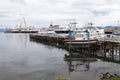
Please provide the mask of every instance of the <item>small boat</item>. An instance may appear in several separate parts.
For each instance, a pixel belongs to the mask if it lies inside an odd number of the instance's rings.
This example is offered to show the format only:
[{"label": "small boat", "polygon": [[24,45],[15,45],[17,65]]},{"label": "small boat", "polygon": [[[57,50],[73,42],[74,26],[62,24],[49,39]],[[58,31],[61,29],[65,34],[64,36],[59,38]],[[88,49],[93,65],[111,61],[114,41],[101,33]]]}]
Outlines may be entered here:
[{"label": "small boat", "polygon": [[104,29],[100,29],[92,26],[94,24],[92,23],[88,23],[88,26],[86,27],[80,28],[82,29],[75,29],[77,28],[73,29],[75,30],[69,31],[68,39],[65,39],[64,42],[66,45],[72,45],[72,47],[78,48],[79,47],[86,48],[97,45],[98,40],[103,37],[104,37]]},{"label": "small boat", "polygon": [[75,48],[80,47],[85,48],[93,45],[97,45],[96,44],[98,41],[98,39],[94,37],[90,36],[89,32],[83,31],[75,31],[74,33],[70,33],[71,36],[72,34],[72,38],[70,35],[69,38],[64,40],[64,43],[68,45],[70,44],[71,45],[74,47],[77,47]]}]

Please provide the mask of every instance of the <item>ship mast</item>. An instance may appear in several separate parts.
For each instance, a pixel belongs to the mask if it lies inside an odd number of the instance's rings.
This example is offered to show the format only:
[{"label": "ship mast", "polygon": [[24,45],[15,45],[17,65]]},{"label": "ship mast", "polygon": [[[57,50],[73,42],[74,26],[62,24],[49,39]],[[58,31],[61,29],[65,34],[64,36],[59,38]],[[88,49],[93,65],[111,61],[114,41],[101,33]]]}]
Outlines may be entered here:
[{"label": "ship mast", "polygon": [[76,24],[77,24],[74,19],[73,22],[69,22],[71,23],[67,26],[69,26],[71,30],[76,30]]}]

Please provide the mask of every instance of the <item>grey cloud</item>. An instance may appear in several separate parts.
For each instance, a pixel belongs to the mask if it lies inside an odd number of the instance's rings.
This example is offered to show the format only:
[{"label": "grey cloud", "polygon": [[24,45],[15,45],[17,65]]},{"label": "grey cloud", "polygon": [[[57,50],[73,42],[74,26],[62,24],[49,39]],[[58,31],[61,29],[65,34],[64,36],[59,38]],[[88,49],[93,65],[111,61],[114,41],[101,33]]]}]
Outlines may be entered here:
[{"label": "grey cloud", "polygon": [[54,0],[45,0],[51,3],[58,3],[58,1]]},{"label": "grey cloud", "polygon": [[30,13],[24,12],[19,12],[18,15],[25,16],[23,15],[28,15]]},{"label": "grey cloud", "polygon": [[65,0],[47,0],[45,1],[53,4],[58,3],[65,3]]},{"label": "grey cloud", "polygon": [[80,14],[79,11],[56,11],[57,13],[62,14],[68,14],[71,15],[69,14],[79,15]]},{"label": "grey cloud", "polygon": [[90,3],[86,2],[85,2],[78,1],[71,4],[74,8],[75,7],[87,6],[92,5]]},{"label": "grey cloud", "polygon": [[12,13],[8,11],[0,11],[0,17],[5,17],[3,18],[8,17],[11,15],[8,15]]},{"label": "grey cloud", "polygon": [[118,4],[120,4],[120,0],[105,0],[105,3],[109,5]]},{"label": "grey cloud", "polygon": [[[95,21],[98,21],[102,19],[97,19],[106,16],[111,18],[111,20],[116,18],[114,16],[119,16],[119,12],[116,12],[120,10],[120,5],[119,7],[120,1],[120,0],[87,0],[3,0],[3,1],[1,0],[0,5],[0,15],[1,19],[5,25],[6,24],[7,24],[5,20],[4,22],[4,18],[8,17],[10,19],[17,20],[19,18],[24,16],[28,18],[34,19],[35,22],[33,22],[38,24],[37,21],[40,21],[41,18],[43,22],[40,23],[43,24],[49,20],[49,21],[54,20],[57,22],[62,22],[69,21],[74,18],[82,21],[79,22],[82,24],[82,22],[86,21],[86,19],[93,17],[95,18]],[[111,13],[113,12],[115,12],[113,13],[118,15],[111,16]],[[104,18],[103,20],[108,20],[108,18]],[[33,23],[32,21],[31,23]],[[12,24],[11,22],[10,24]]]},{"label": "grey cloud", "polygon": [[0,17],[5,18],[9,16],[6,15],[0,14]]},{"label": "grey cloud", "polygon": [[28,4],[24,1],[26,0],[9,0],[14,3],[17,3]]},{"label": "grey cloud", "polygon": [[89,7],[94,5],[91,4],[93,4],[91,0],[91,2],[83,0],[77,0],[71,4],[72,7],[77,8],[81,8],[88,7],[89,5]]},{"label": "grey cloud", "polygon": [[0,11],[0,14],[7,14],[11,12],[8,11]]},{"label": "grey cloud", "polygon": [[[82,9],[87,11],[91,13],[96,16],[103,16],[108,15],[112,12],[116,10],[117,10],[119,9],[116,9],[116,7],[114,9],[114,6],[117,6],[118,6],[118,4],[120,1],[118,0],[102,0],[97,2],[96,0],[87,1],[85,0],[77,0],[70,5],[75,9],[77,8],[78,9]],[[111,9],[112,4],[113,6],[112,8]],[[119,8],[120,10],[120,5]]]},{"label": "grey cloud", "polygon": [[4,11],[0,11],[0,17],[6,18],[9,17],[13,17],[15,15],[21,15],[19,16],[29,15],[27,13],[23,12],[16,12]]},{"label": "grey cloud", "polygon": [[109,12],[105,11],[92,11],[92,13],[96,16],[104,16],[109,14]]}]

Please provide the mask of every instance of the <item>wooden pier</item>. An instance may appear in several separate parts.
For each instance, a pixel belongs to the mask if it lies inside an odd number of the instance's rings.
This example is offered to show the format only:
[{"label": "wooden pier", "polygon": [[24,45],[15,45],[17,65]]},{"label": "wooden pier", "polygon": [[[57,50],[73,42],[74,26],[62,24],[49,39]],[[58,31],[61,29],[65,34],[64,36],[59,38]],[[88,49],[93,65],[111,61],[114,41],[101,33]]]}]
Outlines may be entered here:
[{"label": "wooden pier", "polygon": [[53,44],[51,43],[56,44],[64,44],[63,41],[63,40],[67,38],[65,37],[55,35],[43,34],[45,35],[41,34],[30,34],[30,39],[33,40],[40,42],[46,43],[50,43]]},{"label": "wooden pier", "polygon": [[101,58],[105,60],[110,61],[119,62],[120,64],[120,38],[115,37],[113,38],[107,38],[99,39],[98,46],[91,47],[87,48],[74,48],[71,46],[65,45],[63,41],[64,40],[68,37],[63,36],[65,37],[53,34],[30,34],[30,40],[34,40],[34,41],[46,44],[51,45],[65,49],[69,51],[70,48],[71,50],[70,54],[71,53],[76,52],[81,54],[82,53],[84,54],[85,53],[90,56]]},{"label": "wooden pier", "polygon": [[100,44],[101,42],[100,49],[100,50],[104,58],[109,60],[110,61],[115,61],[120,62],[120,38],[118,37],[115,37],[111,38],[104,38],[99,40]]}]

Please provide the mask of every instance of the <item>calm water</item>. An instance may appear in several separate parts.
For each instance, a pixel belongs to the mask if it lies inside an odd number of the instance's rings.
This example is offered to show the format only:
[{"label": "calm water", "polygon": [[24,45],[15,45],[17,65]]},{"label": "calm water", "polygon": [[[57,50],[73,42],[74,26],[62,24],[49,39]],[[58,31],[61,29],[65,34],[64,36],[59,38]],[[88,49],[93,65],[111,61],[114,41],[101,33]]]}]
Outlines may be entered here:
[{"label": "calm water", "polygon": [[109,62],[104,62],[100,60],[90,63],[90,69],[88,70],[86,70],[85,65],[80,62],[72,62],[71,65],[76,65],[73,70],[73,66],[70,68],[69,62],[65,62],[63,58],[64,58],[64,54],[67,54],[68,52],[62,49],[58,49],[58,48],[42,44],[30,41],[29,38],[29,34],[8,34],[0,33],[0,80],[55,80],[56,77],[68,77],[72,80],[95,80],[99,77],[101,76],[101,72],[110,72],[111,74],[115,73],[120,74],[120,64],[113,63]]}]

